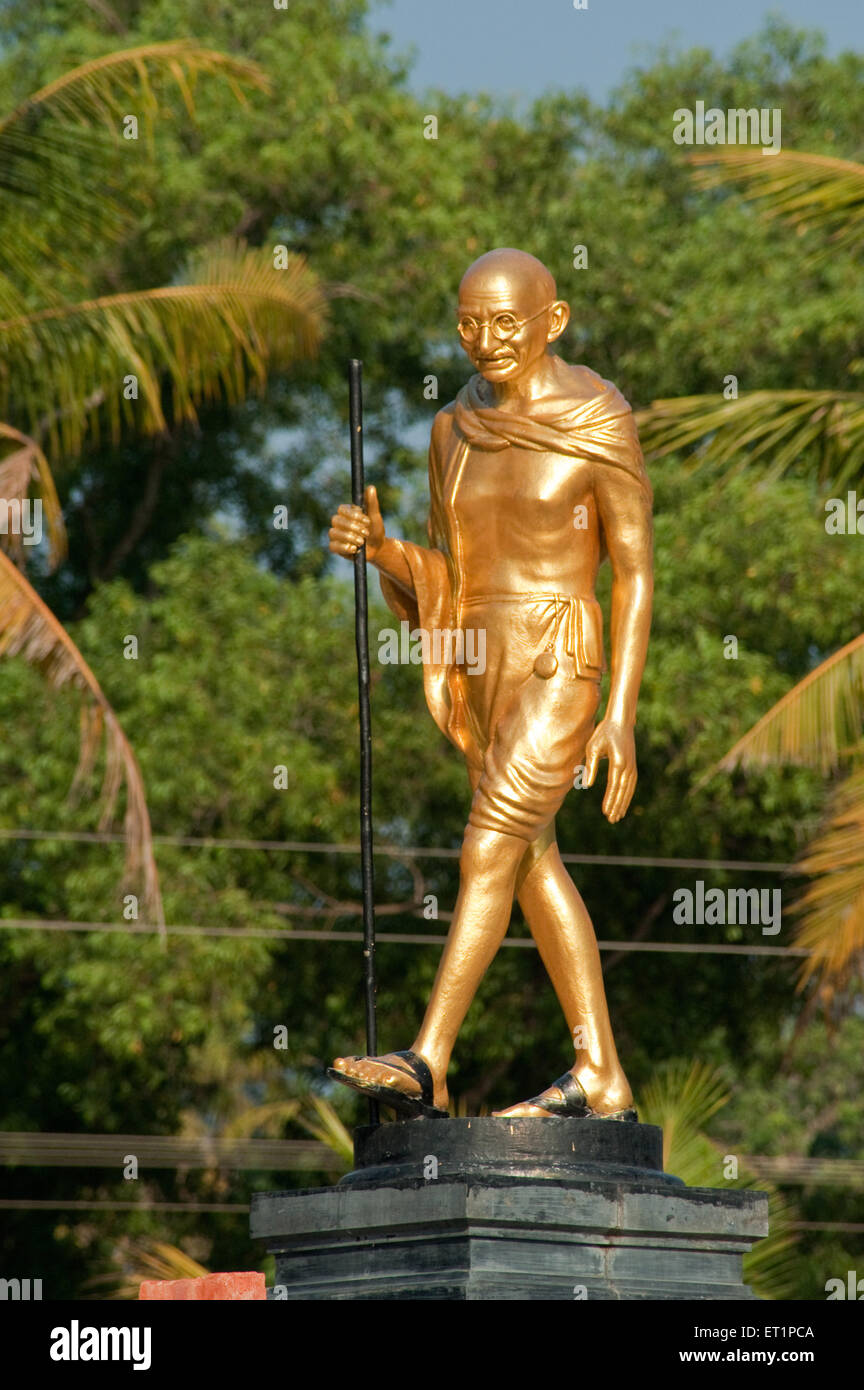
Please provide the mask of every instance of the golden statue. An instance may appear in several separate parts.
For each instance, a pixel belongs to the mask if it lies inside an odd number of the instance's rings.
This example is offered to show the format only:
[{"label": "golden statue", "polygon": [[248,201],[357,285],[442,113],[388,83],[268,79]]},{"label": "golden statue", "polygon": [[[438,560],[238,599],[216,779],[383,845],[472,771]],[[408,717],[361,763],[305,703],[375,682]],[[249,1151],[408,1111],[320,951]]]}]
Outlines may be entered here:
[{"label": "golden statue", "polygon": [[[422,1026],[409,1051],[336,1059],[330,1074],[407,1116],[444,1114],[448,1103],[446,1076],[452,1048],[476,991],[505,936],[515,894],[560,1001],[576,1052],[572,1068],[539,1095],[496,1113],[503,1116],[587,1116],[636,1120],[631,1091],[617,1055],[605,996],[598,946],[585,904],[560,860],[554,817],[580,773],[583,786],[593,785],[599,758],[610,760],[603,812],[613,824],[625,816],[637,782],[634,724],[650,626],[652,590],[652,499],[630,407],[615,387],[584,366],[569,366],[551,351],[571,315],[545,265],[523,251],[498,248],[474,261],[460,283],[457,326],[462,346],[478,373],[434,419],[430,445],[428,548],[386,537],[374,487],[365,489],[365,510],[344,504],[332,519],[330,550],[351,558],[363,542],[394,614],[427,634],[475,629],[485,634],[485,669],[457,663],[432,642],[423,668],[426,700],[438,725],[465,757],[473,796],[460,859],[460,886],[452,922]],[[594,728],[603,663],[602,611],[593,592],[598,568],[608,553],[612,568],[611,682],[604,719]]]}]

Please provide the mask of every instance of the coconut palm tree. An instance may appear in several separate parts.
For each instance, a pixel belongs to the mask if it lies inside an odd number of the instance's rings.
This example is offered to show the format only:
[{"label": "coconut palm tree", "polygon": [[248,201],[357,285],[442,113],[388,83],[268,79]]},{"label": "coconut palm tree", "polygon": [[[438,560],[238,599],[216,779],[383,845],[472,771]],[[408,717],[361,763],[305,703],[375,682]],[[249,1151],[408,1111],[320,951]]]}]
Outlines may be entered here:
[{"label": "coconut palm tree", "polygon": [[227,81],[240,101],[246,88],[266,89],[267,81],[257,66],[183,40],[107,53],[53,80],[0,119],[0,533],[0,654],[19,655],[42,669],[53,687],[75,686],[84,694],[85,720],[76,785],[87,779],[104,740],[103,829],[125,784],[126,875],[141,885],[143,909],[163,922],[144,788],[135,755],[109,703],[80,651],[25,577],[20,511],[32,491],[45,519],[48,565],[58,565],[65,553],[63,518],[53,474],[103,430],[116,440],[124,431],[153,434],[195,419],[196,405],[217,396],[234,402],[265,383],[269,369],[315,350],[324,319],[323,293],[301,257],[285,255],[279,263],[234,241],[203,249],[167,286],[97,295],[80,264],[92,264],[92,250],[120,237],[131,219],[110,186],[110,170],[122,156],[132,110],[148,135],[154,119],[165,107],[164,88],[174,87],[192,115],[194,87],[201,76]]},{"label": "coconut palm tree", "polygon": [[[826,1003],[846,987],[860,963],[864,946],[864,634],[859,634],[821,663],[781,699],[726,753],[717,770],[788,762],[817,768],[825,774],[848,773],[829,798],[824,824],[804,853],[798,868],[813,878],[794,909],[800,918],[795,942],[810,949],[799,978],[800,989],[813,977],[818,981],[817,995]],[[804,462],[821,486],[840,493],[864,478],[864,392],[849,390],[796,390],[747,392],[730,401],[710,394],[657,401],[639,415],[640,430],[648,452],[655,457],[695,446],[702,463],[712,463],[728,474],[746,467],[774,480]],[[762,151],[739,151],[692,155],[697,182],[705,189],[740,183],[765,216],[787,221],[802,234],[810,263],[864,244],[864,165],[847,160],[787,151],[766,159]]]}]

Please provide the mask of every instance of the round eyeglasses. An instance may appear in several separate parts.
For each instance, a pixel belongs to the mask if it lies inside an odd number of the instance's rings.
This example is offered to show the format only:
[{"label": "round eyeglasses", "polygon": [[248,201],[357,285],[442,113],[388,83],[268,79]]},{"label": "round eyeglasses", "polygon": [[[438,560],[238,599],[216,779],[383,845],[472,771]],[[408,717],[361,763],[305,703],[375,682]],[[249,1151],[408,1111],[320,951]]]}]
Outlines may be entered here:
[{"label": "round eyeglasses", "polygon": [[490,321],[479,321],[469,315],[461,315],[457,321],[457,332],[467,342],[475,341],[484,327],[488,327],[493,337],[499,341],[508,341],[528,323],[536,319],[551,308],[551,303],[533,315],[519,320],[514,314],[506,311],[494,315]]}]

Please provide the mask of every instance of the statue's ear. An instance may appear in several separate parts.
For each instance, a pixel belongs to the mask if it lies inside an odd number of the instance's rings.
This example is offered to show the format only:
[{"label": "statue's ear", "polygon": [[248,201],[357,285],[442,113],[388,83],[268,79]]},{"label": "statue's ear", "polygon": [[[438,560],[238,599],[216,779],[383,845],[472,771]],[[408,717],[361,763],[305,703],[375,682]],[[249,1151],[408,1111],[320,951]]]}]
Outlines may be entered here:
[{"label": "statue's ear", "polygon": [[557,340],[565,330],[570,318],[570,306],[564,301],[558,300],[551,306],[549,328],[547,335],[547,341],[551,343]]}]

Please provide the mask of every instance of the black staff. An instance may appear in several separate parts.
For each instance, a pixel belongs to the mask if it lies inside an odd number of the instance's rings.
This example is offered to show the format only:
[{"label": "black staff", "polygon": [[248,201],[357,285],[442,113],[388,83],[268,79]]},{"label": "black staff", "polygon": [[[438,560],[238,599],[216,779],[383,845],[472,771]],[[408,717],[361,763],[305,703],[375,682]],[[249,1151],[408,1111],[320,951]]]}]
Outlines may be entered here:
[{"label": "black staff", "polygon": [[[365,544],[359,547],[354,557],[355,607],[355,635],[357,656],[361,768],[360,797],[360,828],[364,941],[364,982],[367,1055],[374,1056],[377,1050],[374,893],[372,839],[372,765],[367,582]],[[362,432],[362,362],[353,358],[349,363],[349,407],[351,438],[352,503],[363,508],[365,489]],[[378,1124],[378,1102],[369,1100],[370,1124]]]}]

